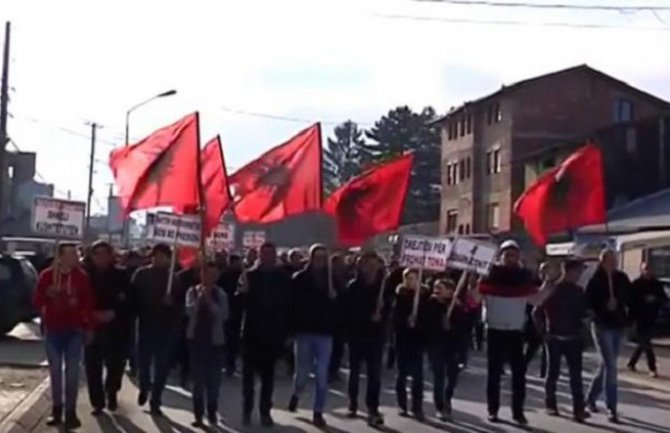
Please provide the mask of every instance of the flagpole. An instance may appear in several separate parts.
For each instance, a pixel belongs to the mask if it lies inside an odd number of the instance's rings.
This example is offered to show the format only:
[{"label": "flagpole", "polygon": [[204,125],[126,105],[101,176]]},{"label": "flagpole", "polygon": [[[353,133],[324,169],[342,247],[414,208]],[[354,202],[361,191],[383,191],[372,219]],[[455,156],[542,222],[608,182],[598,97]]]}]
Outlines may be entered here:
[{"label": "flagpole", "polygon": [[199,213],[201,226],[200,239],[201,271],[204,267],[204,262],[206,258],[206,252],[205,239],[206,229],[205,225],[206,205],[204,187],[202,179],[202,164],[200,142],[200,131],[199,112],[196,111],[196,122],[198,134],[197,135],[197,144],[196,142],[198,156],[196,163],[197,170],[196,171],[198,189]]}]

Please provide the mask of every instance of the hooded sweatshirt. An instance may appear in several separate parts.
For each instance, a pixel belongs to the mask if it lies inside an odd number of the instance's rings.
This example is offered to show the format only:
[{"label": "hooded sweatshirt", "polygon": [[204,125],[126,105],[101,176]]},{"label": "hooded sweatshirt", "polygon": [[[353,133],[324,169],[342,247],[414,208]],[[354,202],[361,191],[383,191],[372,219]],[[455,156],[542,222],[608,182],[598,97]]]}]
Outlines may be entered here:
[{"label": "hooded sweatshirt", "polygon": [[335,332],[337,307],[336,299],[332,299],[329,294],[328,271],[326,267],[317,270],[313,267],[312,260],[316,249],[311,250],[309,263],[305,268],[294,275],[292,281],[292,330],[298,334],[331,335]]}]

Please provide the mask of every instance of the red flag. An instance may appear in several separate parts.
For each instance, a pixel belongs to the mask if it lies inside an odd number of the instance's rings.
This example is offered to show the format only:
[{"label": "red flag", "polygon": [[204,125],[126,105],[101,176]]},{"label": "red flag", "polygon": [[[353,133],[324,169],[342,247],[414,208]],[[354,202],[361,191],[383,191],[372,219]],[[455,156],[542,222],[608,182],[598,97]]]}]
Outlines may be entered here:
[{"label": "red flag", "polygon": [[112,151],[110,158],[110,165],[120,192],[120,196],[123,208],[127,212],[134,210],[162,206],[171,206],[175,208],[197,208],[198,201],[199,116],[197,112],[187,116],[176,122],[160,129],[134,145]]},{"label": "red flag", "polygon": [[409,154],[371,168],[348,182],[333,193],[327,200],[324,207],[324,211],[335,218],[339,242],[343,245],[351,246],[360,245],[373,235],[396,229],[399,226],[410,179],[414,156]]},{"label": "red flag", "polygon": [[605,223],[606,219],[605,190],[603,178],[602,156],[599,148],[593,144],[588,144],[571,155],[559,165],[542,176],[519,197],[514,208],[517,215],[522,219],[529,234],[538,245],[545,245],[549,235],[577,228],[584,225]]},{"label": "red flag", "polygon": [[203,187],[205,205],[204,226],[204,231],[206,236],[210,234],[218,225],[224,212],[232,202],[225,165],[224,157],[219,136],[218,136],[208,142],[201,152],[201,179]]},{"label": "red flag", "polygon": [[315,124],[299,133],[288,141],[272,149],[239,170],[230,177],[230,185],[233,190],[236,216],[239,222],[269,223],[278,221],[290,216],[321,209],[322,202],[321,149],[321,133],[319,124]]}]

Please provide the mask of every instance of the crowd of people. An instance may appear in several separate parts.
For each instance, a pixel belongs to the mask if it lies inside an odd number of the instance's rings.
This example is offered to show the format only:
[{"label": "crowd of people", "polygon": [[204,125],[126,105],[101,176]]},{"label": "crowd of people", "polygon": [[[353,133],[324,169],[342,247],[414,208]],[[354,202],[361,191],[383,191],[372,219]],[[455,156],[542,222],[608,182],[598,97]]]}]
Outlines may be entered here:
[{"label": "crowd of people", "polygon": [[[223,371],[233,377],[241,360],[242,390],[241,407],[243,424],[253,423],[256,381],[260,381],[258,412],[261,425],[271,427],[276,364],[284,359],[293,377],[293,392],[285,407],[291,412],[298,411],[303,393],[314,375],[313,423],[324,428],[329,385],[339,380],[343,356],[348,353],[348,416],[356,418],[359,410],[359,381],[365,365],[366,386],[365,401],[369,425],[381,426],[384,422],[380,401],[384,365],[396,365],[396,395],[399,415],[424,420],[424,362],[429,360],[435,410],[440,420],[451,421],[454,396],[471,347],[480,348],[486,327],[488,420],[499,422],[501,376],[509,364],[512,378],[512,417],[519,425],[527,425],[525,414],[526,372],[537,350],[543,348],[547,413],[559,415],[555,389],[563,356],[568,364],[574,419],[580,423],[599,410],[597,403],[604,388],[609,420],[617,423],[617,359],[626,328],[633,323],[639,344],[628,365],[634,370],[640,355],[645,352],[652,374],[657,374],[650,334],[658,311],[667,300],[662,287],[643,263],[641,276],[631,283],[625,273],[618,270],[615,252],[603,250],[597,270],[584,289],[578,283],[585,264],[574,258],[543,263],[537,275],[523,266],[518,245],[512,240],[501,243],[499,261],[485,278],[462,272],[427,273],[386,262],[374,252],[365,251],[355,256],[331,255],[324,246],[314,244],[305,260],[299,251],[282,254],[269,242],[243,257],[221,253],[210,259],[200,259],[192,266],[171,273],[172,251],[168,245],[156,244],[147,257],[134,252],[118,257],[110,244],[100,241],[92,244],[81,258],[76,244],[60,243],[53,264],[39,275],[34,302],[41,315],[50,374],[53,409],[48,425],[81,426],[76,411],[82,358],[93,415],[116,410],[124,372],[137,377],[139,406],[148,404],[151,415],[162,416],[162,395],[172,369],[178,364],[181,384],[192,391],[194,427],[219,424],[218,406]],[[586,395],[582,389],[583,351],[586,340],[588,319],[601,362]]]}]

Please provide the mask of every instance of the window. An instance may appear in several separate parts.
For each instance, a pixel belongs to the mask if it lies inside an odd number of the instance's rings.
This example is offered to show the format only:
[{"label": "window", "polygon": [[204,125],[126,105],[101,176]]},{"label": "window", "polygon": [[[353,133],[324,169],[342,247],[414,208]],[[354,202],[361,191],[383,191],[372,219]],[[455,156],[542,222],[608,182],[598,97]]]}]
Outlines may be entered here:
[{"label": "window", "polygon": [[458,211],[456,210],[450,210],[447,212],[446,229],[447,233],[450,233],[456,230],[457,226],[458,216]]},{"label": "window", "polygon": [[487,228],[490,230],[495,230],[499,229],[500,225],[500,209],[498,203],[489,203],[486,208],[487,216]]},{"label": "window", "polygon": [[458,225],[458,232],[459,236],[460,234],[464,234],[464,226],[462,225]]},{"label": "window", "polygon": [[465,234],[470,234],[471,232],[470,224],[468,222],[465,226]]},{"label": "window", "polygon": [[633,103],[629,100],[623,98],[619,98],[615,101],[614,112],[614,120],[616,123],[629,122],[633,120],[634,114],[634,110]]},{"label": "window", "polygon": [[461,137],[465,135],[465,125],[466,121],[464,116],[460,119],[459,123],[460,127],[460,135]]},{"label": "window", "polygon": [[553,167],[556,165],[556,161],[554,157],[547,157],[549,158],[544,158],[541,162],[540,167],[540,171],[543,171]]},{"label": "window", "polygon": [[452,183],[452,167],[451,163],[447,163],[446,168],[446,183],[447,185],[451,185]]},{"label": "window", "polygon": [[458,184],[459,178],[458,180],[459,173],[458,166],[458,162],[456,161],[452,163],[453,169],[453,184]]},{"label": "window", "polygon": [[629,154],[635,154],[637,151],[637,136],[636,129],[632,127],[628,127],[626,133],[626,149]]},{"label": "window", "polygon": [[496,103],[495,105],[494,112],[494,119],[495,123],[499,123],[502,122],[502,113],[500,103]]},{"label": "window", "polygon": [[495,174],[501,172],[501,168],[500,149],[495,149],[486,153],[486,174]]},{"label": "window", "polygon": [[466,132],[467,134],[471,134],[472,132],[472,115],[467,115],[466,120]]},{"label": "window", "polygon": [[465,176],[466,178],[470,178],[471,176],[471,158],[469,157],[467,157],[465,161],[465,172],[466,172]]},{"label": "window", "polygon": [[459,181],[464,181],[466,177],[465,162],[465,161],[463,158],[459,163]]}]

